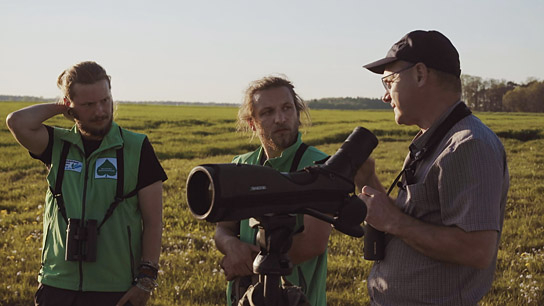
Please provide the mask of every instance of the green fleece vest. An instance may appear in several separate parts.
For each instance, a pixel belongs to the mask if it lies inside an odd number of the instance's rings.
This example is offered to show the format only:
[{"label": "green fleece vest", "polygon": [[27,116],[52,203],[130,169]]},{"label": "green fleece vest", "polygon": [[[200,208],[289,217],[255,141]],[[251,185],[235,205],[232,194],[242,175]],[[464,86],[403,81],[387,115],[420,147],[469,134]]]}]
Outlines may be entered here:
[{"label": "green fleece vest", "polygon": [[[65,261],[65,244],[67,224],[58,210],[57,204],[50,190],[47,190],[43,224],[44,228],[42,258],[42,267],[38,278],[39,282],[51,286],[71,290],[121,292],[129,289],[134,278],[134,274],[141,257],[141,249],[142,221],[137,196],[126,199],[119,204],[111,216],[103,225],[97,239],[97,257],[96,262]],[[47,177],[48,185],[54,189],[61,152],[64,140],[71,143],[65,166],[64,178],[62,182],[62,193],[68,218],[75,218],[83,220],[94,219],[100,224],[115,196],[117,185],[117,165],[116,150],[122,147],[124,154],[124,195],[134,190],[137,184],[139,163],[142,144],[146,136],[122,129],[122,134],[117,124],[113,123],[111,129],[102,141],[98,149],[86,159],[80,133],[75,126],[70,130],[55,128],[54,133],[51,168]]]},{"label": "green fleece vest", "polygon": [[[324,253],[298,265],[293,265],[293,272],[285,278],[292,283],[301,287],[305,295],[313,306],[321,306],[326,305],[326,292],[327,250]],[[297,151],[302,142],[300,132],[297,141],[297,142],[282,152],[280,157],[269,159],[265,161],[264,166],[269,166],[281,172],[289,172],[294,158]],[[303,155],[298,166],[297,171],[314,164],[315,161],[319,161],[325,159],[328,155],[315,148],[310,146]],[[256,165],[260,164],[261,156],[265,154],[264,149],[261,147],[255,151],[234,157],[233,163],[249,164]],[[249,243],[255,244],[255,239],[257,231],[249,226],[249,220],[240,220],[240,240]],[[303,215],[297,215],[297,219],[294,232],[297,232],[303,225]],[[227,289],[227,304],[231,305],[230,299],[232,287],[231,281]]]}]

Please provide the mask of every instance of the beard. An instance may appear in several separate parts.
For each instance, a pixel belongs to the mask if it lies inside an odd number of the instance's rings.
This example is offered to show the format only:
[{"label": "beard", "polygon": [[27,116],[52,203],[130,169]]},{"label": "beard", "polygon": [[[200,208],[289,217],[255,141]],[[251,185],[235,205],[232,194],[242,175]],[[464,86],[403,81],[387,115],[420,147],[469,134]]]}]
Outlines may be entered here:
[{"label": "beard", "polygon": [[76,119],[76,124],[81,134],[87,135],[90,136],[103,138],[109,131],[112,125],[112,118],[110,115],[108,123],[103,127],[101,128],[95,128],[87,125]]},{"label": "beard", "polygon": [[90,121],[91,123],[106,120],[108,120],[107,124],[102,127],[98,128],[89,125],[79,120],[78,114],[74,111],[72,111],[72,115],[78,129],[82,135],[90,136],[95,137],[102,138],[108,133],[111,128],[113,120],[113,105],[112,110],[108,115],[97,117],[93,117]]},{"label": "beard", "polygon": [[260,139],[263,145],[264,146],[270,148],[275,151],[282,151],[286,149],[295,143],[298,137],[298,129],[289,129],[289,131],[281,133],[271,133],[267,135],[261,135]]}]

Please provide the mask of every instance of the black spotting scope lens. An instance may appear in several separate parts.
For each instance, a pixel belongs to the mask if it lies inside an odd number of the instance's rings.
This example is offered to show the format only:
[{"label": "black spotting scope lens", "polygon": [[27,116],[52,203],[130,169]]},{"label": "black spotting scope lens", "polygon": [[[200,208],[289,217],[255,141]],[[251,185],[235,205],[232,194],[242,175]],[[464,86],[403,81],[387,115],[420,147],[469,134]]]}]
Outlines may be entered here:
[{"label": "black spotting scope lens", "polygon": [[199,165],[192,170],[188,177],[190,178],[187,183],[187,191],[188,203],[191,203],[190,208],[193,214],[199,219],[205,219],[211,210],[214,202],[215,196],[213,180],[207,169]]}]

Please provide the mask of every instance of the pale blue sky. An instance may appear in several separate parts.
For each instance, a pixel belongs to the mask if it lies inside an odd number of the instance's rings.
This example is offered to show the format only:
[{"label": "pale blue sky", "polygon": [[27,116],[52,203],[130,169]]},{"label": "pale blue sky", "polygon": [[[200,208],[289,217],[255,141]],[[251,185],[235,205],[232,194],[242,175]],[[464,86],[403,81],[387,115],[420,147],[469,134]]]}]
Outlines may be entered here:
[{"label": "pale blue sky", "polygon": [[380,97],[384,92],[378,76],[360,67],[384,56],[391,45],[408,32],[417,29],[436,29],[449,37],[460,53],[462,73],[484,77],[523,82],[532,77],[542,80],[544,75],[544,0],[496,1],[487,0],[457,1],[422,0],[402,1],[342,1],[302,0],[280,1],[237,0],[119,1],[112,0],[62,1],[1,0],[0,5],[0,94],[55,97],[60,94],[56,86],[56,77],[68,66],[83,60],[93,60],[102,65],[112,77],[114,99],[135,101],[240,102],[244,89],[250,81],[268,74],[283,73],[291,79],[300,95],[306,99],[347,96]]}]

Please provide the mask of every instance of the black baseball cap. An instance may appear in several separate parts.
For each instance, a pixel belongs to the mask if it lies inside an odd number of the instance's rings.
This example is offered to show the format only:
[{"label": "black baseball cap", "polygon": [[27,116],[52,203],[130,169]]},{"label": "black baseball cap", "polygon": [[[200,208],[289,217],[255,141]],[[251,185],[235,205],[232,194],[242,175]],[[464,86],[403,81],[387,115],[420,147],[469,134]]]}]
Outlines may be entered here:
[{"label": "black baseball cap", "polygon": [[438,31],[430,31],[416,30],[407,34],[391,47],[385,58],[376,61],[363,66],[374,73],[383,74],[386,65],[398,60],[401,60],[414,63],[423,62],[426,66],[460,77],[461,73],[459,55],[456,49],[453,45],[450,40]]}]

